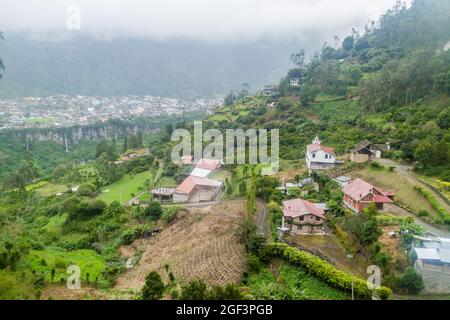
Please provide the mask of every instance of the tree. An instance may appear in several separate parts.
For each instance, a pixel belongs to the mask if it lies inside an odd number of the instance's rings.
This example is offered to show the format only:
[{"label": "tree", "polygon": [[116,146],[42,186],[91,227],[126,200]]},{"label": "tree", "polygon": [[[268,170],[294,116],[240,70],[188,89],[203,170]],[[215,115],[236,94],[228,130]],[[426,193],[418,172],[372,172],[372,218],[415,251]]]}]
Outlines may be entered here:
[{"label": "tree", "polygon": [[203,280],[199,279],[195,279],[187,284],[183,286],[182,285],[180,299],[183,300],[206,300],[207,298],[207,287]]},{"label": "tree", "polygon": [[155,221],[159,219],[163,211],[161,205],[159,201],[151,201],[146,209],[146,214],[151,217]]},{"label": "tree", "polygon": [[213,286],[211,290],[209,291],[207,295],[209,300],[239,300],[243,298],[238,286],[234,284],[228,284],[225,286]]},{"label": "tree", "polygon": [[304,65],[305,61],[305,51],[303,48],[300,52],[292,54],[291,57],[291,61],[296,65],[300,67],[301,67]]},{"label": "tree", "polygon": [[313,102],[320,92],[320,88],[317,87],[306,83],[300,87],[300,97],[301,101],[304,106],[308,106],[311,102]]},{"label": "tree", "polygon": [[78,195],[88,197],[92,197],[94,194],[96,190],[96,186],[91,183],[87,183],[80,185],[77,191]]},{"label": "tree", "polygon": [[282,111],[290,110],[296,106],[297,104],[295,100],[291,97],[284,97],[278,101],[277,108],[278,109]]},{"label": "tree", "polygon": [[363,227],[361,239],[361,243],[365,245],[369,245],[377,241],[378,239],[382,234],[382,230],[378,222],[375,218],[371,218],[368,222],[365,223]]},{"label": "tree", "polygon": [[144,286],[141,291],[141,299],[146,300],[158,300],[162,298],[164,293],[165,287],[160,275],[156,272],[152,271],[146,277]]},{"label": "tree", "polygon": [[354,43],[354,38],[353,36],[349,36],[344,39],[342,46],[345,51],[349,51],[353,49]]},{"label": "tree", "polygon": [[399,281],[399,287],[404,290],[409,294],[417,294],[424,289],[424,285],[422,277],[417,273],[413,267],[408,267],[400,278]]}]

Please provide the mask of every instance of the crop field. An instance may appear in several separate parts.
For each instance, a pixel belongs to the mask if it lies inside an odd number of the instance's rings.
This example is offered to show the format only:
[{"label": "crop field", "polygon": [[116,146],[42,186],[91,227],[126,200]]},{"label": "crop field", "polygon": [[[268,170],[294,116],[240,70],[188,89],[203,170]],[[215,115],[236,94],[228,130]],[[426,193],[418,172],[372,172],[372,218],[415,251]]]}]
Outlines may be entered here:
[{"label": "crop field", "polygon": [[202,278],[208,285],[223,284],[240,281],[245,267],[245,249],[239,241],[237,232],[239,225],[243,220],[245,215],[245,201],[228,201],[215,206],[201,209],[191,209],[189,213],[182,217],[175,223],[154,237],[135,241],[131,246],[120,248],[123,254],[130,255],[137,250],[144,250],[141,259],[137,265],[119,277],[115,290],[122,292],[129,292],[129,290],[140,290],[148,273],[152,271],[157,271],[167,283],[168,279],[164,266],[168,264],[178,283],[182,283],[197,278]]},{"label": "crop field", "polygon": [[111,185],[104,187],[101,195],[99,195],[97,199],[105,202],[109,204],[115,201],[120,201],[118,202],[124,203],[132,198],[140,192],[144,186],[144,184],[147,179],[151,181],[152,177],[152,171],[146,171],[141,173],[140,173],[133,176],[127,175],[119,181]]},{"label": "crop field", "polygon": [[246,287],[248,288],[250,297],[256,299],[271,300],[275,299],[298,300],[351,300],[351,294],[332,287],[323,281],[307,273],[306,271],[299,267],[291,265],[278,259],[274,259],[267,268],[265,267],[257,273],[253,273],[248,277]]}]

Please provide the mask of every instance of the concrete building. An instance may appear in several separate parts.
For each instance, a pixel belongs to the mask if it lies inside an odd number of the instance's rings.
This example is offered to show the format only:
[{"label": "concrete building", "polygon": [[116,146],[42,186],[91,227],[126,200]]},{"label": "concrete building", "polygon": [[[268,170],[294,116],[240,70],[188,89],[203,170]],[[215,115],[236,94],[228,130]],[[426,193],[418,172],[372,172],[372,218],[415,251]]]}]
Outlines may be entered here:
[{"label": "concrete building", "polygon": [[324,234],[324,230],[323,226],[325,218],[323,204],[315,204],[302,199],[294,199],[283,202],[283,209],[282,226],[279,230],[284,230],[294,234]]},{"label": "concrete building", "polygon": [[438,238],[436,239],[431,239],[421,240],[423,248],[414,248],[417,258],[414,266],[416,270],[423,278],[426,293],[441,294],[446,294],[450,293],[450,239],[446,238]]}]

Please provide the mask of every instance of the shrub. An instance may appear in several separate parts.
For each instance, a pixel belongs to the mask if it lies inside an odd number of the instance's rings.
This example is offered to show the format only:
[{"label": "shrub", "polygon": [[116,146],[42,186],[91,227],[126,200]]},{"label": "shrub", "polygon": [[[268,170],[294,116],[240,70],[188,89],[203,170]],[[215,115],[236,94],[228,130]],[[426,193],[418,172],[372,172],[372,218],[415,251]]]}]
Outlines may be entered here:
[{"label": "shrub", "polygon": [[[368,287],[366,281],[337,269],[332,265],[313,255],[281,243],[272,243],[268,245],[268,250],[273,256],[277,256],[285,259],[294,265],[298,265],[306,269],[310,273],[325,281],[329,284],[344,291],[351,291],[353,282],[354,286],[354,291],[356,295],[362,298],[369,298],[372,296],[372,292]],[[387,299],[392,293],[391,289],[386,287],[382,287],[376,290],[381,299]]]},{"label": "shrub", "polygon": [[418,216],[421,217],[426,217],[430,216],[429,212],[425,210],[421,210],[418,212]]},{"label": "shrub", "polygon": [[424,289],[424,285],[422,277],[417,273],[413,267],[408,267],[400,278],[398,282],[399,287],[404,290],[409,294],[417,294]]},{"label": "shrub", "polygon": [[94,194],[96,190],[96,188],[93,184],[89,183],[84,183],[86,184],[83,184],[78,188],[77,193],[78,195],[88,197],[92,197]]},{"label": "shrub", "polygon": [[207,287],[203,280],[199,279],[196,279],[181,287],[181,291],[180,298],[182,300],[206,300],[207,298]]},{"label": "shrub", "polygon": [[259,258],[257,256],[253,255],[247,255],[246,263],[247,267],[247,270],[250,272],[256,272],[260,271],[261,267],[261,263]]},{"label": "shrub", "polygon": [[148,206],[146,210],[146,213],[154,220],[158,220],[163,212],[161,205],[158,201],[151,201]]},{"label": "shrub", "polygon": [[145,284],[141,292],[141,298],[144,300],[157,300],[161,299],[164,293],[164,284],[162,280],[160,275],[157,272],[153,271],[148,274],[145,280]]}]

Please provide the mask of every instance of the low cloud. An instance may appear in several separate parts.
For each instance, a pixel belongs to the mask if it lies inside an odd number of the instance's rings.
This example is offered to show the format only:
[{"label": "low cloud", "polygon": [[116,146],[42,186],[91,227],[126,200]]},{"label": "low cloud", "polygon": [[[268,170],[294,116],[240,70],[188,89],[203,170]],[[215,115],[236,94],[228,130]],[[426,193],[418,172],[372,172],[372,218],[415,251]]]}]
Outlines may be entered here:
[{"label": "low cloud", "polygon": [[220,0],[99,0],[0,0],[0,29],[6,32],[15,31],[35,32],[39,33],[67,31],[68,7],[77,6],[81,11],[81,28],[79,32],[99,37],[141,37],[155,39],[163,39],[181,37],[205,41],[242,41],[255,40],[267,37],[291,37],[307,39],[312,35],[327,37],[340,36],[349,33],[352,27],[362,27],[372,19],[378,18],[381,14],[394,5],[396,0]]}]

